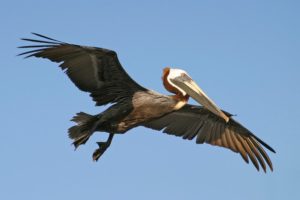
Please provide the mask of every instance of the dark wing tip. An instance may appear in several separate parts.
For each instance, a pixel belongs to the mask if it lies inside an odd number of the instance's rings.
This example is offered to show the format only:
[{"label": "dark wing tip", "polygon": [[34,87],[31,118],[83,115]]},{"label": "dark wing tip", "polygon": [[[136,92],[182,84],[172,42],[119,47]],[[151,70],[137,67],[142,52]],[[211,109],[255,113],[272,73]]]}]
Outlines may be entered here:
[{"label": "dark wing tip", "polygon": [[43,49],[39,49],[41,48],[37,49],[29,51],[24,52],[17,55],[17,56],[21,56],[25,55],[24,59],[25,58],[27,58],[37,55],[35,54],[45,49],[42,48]]},{"label": "dark wing tip", "polygon": [[[264,171],[266,173],[267,169],[267,165],[269,168],[272,172],[273,170],[273,166],[271,160],[266,152],[265,152],[264,148],[276,154],[275,150],[259,138],[252,133],[247,129],[239,123],[233,119],[232,119],[228,125],[229,126],[231,126],[237,135],[233,136],[240,140],[235,144],[238,148],[243,159],[248,163],[246,159],[249,157],[256,169],[259,171],[260,166]],[[246,151],[246,156],[245,154]]]},{"label": "dark wing tip", "polygon": [[252,132],[245,128],[245,127],[235,120],[231,118],[230,123],[231,121],[232,125],[237,127],[239,126],[246,130],[246,132],[256,139],[256,140],[266,148],[271,151],[271,152],[276,153],[276,152],[273,148],[263,141],[258,137],[252,133]]},{"label": "dark wing tip", "polygon": [[55,44],[53,45],[57,44],[55,45],[60,44],[61,44],[61,42],[51,41],[40,40],[34,39],[25,38],[21,38],[21,40],[31,42],[42,43],[51,44]]},{"label": "dark wing tip", "polygon": [[36,33],[33,32],[32,34],[39,37],[37,38],[39,39],[22,38],[19,39],[25,41],[29,42],[40,43],[40,45],[28,45],[20,46],[17,48],[29,48],[46,47],[51,47],[55,45],[68,44],[66,43],[52,38]]},{"label": "dark wing tip", "polygon": [[64,42],[51,38],[41,34],[33,32],[30,33],[32,34],[42,38],[56,42],[60,43],[64,43]]},{"label": "dark wing tip", "polygon": [[33,49],[16,55],[19,56],[26,56],[23,58],[28,58],[34,56],[38,53],[48,48],[51,48],[59,45],[68,44],[58,40],[36,33],[32,32],[33,35],[38,36],[38,38],[41,38],[41,40],[39,39],[21,38],[20,38],[22,41],[31,42],[34,44],[20,46],[17,48],[24,49]]},{"label": "dark wing tip", "polygon": [[270,146],[263,141],[261,139],[254,135],[252,135],[256,140],[266,148],[272,152],[275,153],[277,152]]}]

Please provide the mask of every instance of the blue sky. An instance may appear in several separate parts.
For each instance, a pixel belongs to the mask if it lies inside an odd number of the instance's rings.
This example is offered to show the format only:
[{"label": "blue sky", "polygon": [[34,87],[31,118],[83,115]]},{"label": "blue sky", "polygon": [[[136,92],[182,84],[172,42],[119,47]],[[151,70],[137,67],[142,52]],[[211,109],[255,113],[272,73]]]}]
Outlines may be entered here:
[{"label": "blue sky", "polygon": [[[0,15],[1,29],[1,60],[0,87],[1,95],[0,114],[1,126],[1,142],[0,199],[50,199],[174,199],[227,199],[234,200],[245,199],[299,199],[300,171],[299,143],[300,139],[300,111],[299,107],[300,97],[300,23],[299,1],[148,1],[114,1],[110,0],[96,1],[19,1],[1,1]],[[24,37],[31,37],[30,32],[36,32],[68,42],[109,48],[117,51],[123,66],[135,80],[146,87],[166,94],[160,79],[164,67],[169,66],[182,68],[191,74],[193,78],[221,108],[237,115],[236,119],[273,147],[278,154],[270,154],[274,167],[274,173],[257,172],[253,166],[245,164],[241,157],[228,150],[207,145],[196,145],[194,141],[186,141],[144,128],[137,128],[115,138],[112,145],[98,163],[92,162],[91,155],[96,146],[95,142],[106,137],[106,134],[96,134],[88,143],[75,152],[67,135],[67,130],[72,124],[69,120],[76,112],[83,111],[94,114],[101,112],[104,108],[96,107],[87,94],[79,91],[59,69],[55,63],[40,59],[24,59],[14,56],[22,51],[15,47],[26,44],[18,39]]]}]

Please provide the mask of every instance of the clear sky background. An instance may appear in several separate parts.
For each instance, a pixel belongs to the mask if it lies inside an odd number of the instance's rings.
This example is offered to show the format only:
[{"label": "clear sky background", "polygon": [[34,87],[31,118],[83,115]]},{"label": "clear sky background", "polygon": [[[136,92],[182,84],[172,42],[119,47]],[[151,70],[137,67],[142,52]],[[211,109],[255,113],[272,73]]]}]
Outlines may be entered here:
[{"label": "clear sky background", "polygon": [[[300,199],[300,158],[299,153],[300,125],[300,5],[299,1],[260,1],[218,1],[212,0],[202,1],[114,1],[110,0],[86,1],[32,1],[2,0],[0,8],[1,35],[0,64],[0,86],[1,102],[0,106],[1,136],[0,199],[20,199],[37,200],[70,199],[74,200],[91,199],[173,199],[222,199],[235,200],[270,199],[274,200],[291,199]],[[117,51],[123,66],[135,80],[146,87],[167,94],[161,83],[162,69],[167,66],[178,67],[187,71],[193,78],[221,108],[237,115],[236,119],[273,147],[278,154],[269,153],[274,165],[274,172],[257,172],[253,166],[245,164],[240,156],[228,150],[208,145],[196,145],[194,141],[187,141],[144,128],[137,128],[124,135],[117,135],[111,146],[97,164],[92,161],[91,155],[96,147],[95,141],[105,138],[107,134],[96,134],[86,145],[81,147],[75,153],[67,134],[67,129],[74,124],[69,121],[76,112],[83,111],[94,114],[100,112],[105,108],[95,107],[88,94],[79,91],[54,63],[40,59],[24,59],[15,56],[22,51],[16,47],[27,43],[20,41],[20,37],[32,37],[29,32],[37,32],[67,42],[109,48]]]}]

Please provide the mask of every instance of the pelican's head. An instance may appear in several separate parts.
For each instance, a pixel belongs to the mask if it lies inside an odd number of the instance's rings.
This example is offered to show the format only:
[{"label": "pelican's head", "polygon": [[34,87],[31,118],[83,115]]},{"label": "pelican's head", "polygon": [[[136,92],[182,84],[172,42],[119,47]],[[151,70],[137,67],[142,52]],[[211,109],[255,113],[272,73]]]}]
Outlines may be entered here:
[{"label": "pelican's head", "polygon": [[185,97],[188,96],[192,97],[193,99],[202,105],[207,109],[218,116],[222,118],[227,122],[229,121],[229,117],[223,112],[218,107],[203,91],[192,79],[188,74],[188,73],[183,70],[179,69],[175,69],[169,68],[168,67],[163,70],[163,82],[165,87],[168,91]]}]

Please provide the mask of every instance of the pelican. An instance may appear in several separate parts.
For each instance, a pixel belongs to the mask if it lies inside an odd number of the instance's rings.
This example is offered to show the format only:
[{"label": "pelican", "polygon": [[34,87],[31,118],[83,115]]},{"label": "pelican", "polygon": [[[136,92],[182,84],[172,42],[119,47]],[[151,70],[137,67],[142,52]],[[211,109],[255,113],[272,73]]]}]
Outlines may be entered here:
[{"label": "pelican", "polygon": [[[148,89],[140,85],[131,78],[123,68],[119,61],[115,51],[103,48],[84,46],[62,42],[36,33],[32,33],[39,39],[34,39],[22,38],[23,41],[31,42],[31,45],[18,47],[30,50],[20,54],[25,56],[25,58],[32,57],[46,58],[54,62],[60,63],[59,67],[63,70],[75,85],[81,90],[90,93],[91,98],[96,102],[96,106],[111,105],[108,109],[96,115],[92,115],[82,112],[77,113],[71,120],[77,124],[68,129],[69,136],[73,141],[75,148],[87,142],[94,132],[107,132],[109,135],[107,141],[101,142],[97,142],[98,147],[93,154],[93,160],[96,161],[100,158],[110,145],[115,134],[122,134],[135,127],[142,126],[180,137],[184,139],[191,140],[195,139],[197,144],[205,143],[226,148],[240,154],[243,159],[249,164],[249,158],[259,172],[260,167],[266,172],[267,164],[272,172],[273,170],[272,162],[264,149],[264,147],[275,154],[275,150],[235,120],[231,114],[220,109],[203,91],[184,70],[167,67],[163,71],[162,80],[164,87],[173,95],[164,95]],[[187,104],[190,97],[202,105],[193,105]]]}]

